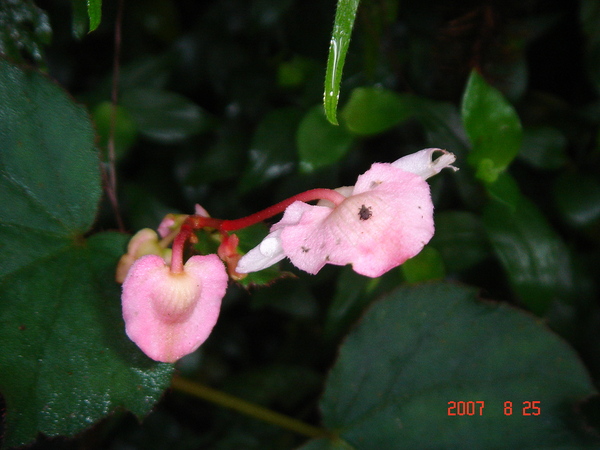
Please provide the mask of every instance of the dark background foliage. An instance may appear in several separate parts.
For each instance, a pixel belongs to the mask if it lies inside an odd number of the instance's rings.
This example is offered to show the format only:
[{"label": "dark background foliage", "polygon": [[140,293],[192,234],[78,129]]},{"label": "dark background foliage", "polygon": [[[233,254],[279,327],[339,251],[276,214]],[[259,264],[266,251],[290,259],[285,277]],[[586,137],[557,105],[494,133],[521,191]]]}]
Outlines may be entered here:
[{"label": "dark background foliage", "polygon": [[[600,8],[593,0],[447,1],[362,0],[341,85],[342,131],[330,138],[340,156],[322,160],[303,146],[302,120],[322,102],[326,60],[335,8],[333,0],[129,0],[124,2],[119,82],[120,108],[116,129],[119,210],[127,232],[157,225],[167,212],[190,213],[199,202],[213,217],[237,219],[305,189],[349,185],[375,161],[387,162],[422,148],[438,145],[458,154],[459,173],[430,179],[436,208],[437,235],[430,245],[435,254],[422,279],[441,278],[478,287],[484,296],[533,311],[575,348],[596,385],[600,376],[600,311],[598,301],[600,222],[599,148],[598,143],[600,71]],[[411,281],[410,271],[395,270],[376,282],[355,275],[349,268],[326,267],[317,277],[308,276],[283,263],[298,278],[281,280],[266,288],[229,288],[218,324],[201,351],[179,362],[179,373],[310,423],[319,423],[318,400],[342,339],[371,302],[397,285]],[[141,425],[129,412],[116,412],[75,438],[42,438],[31,448],[291,448],[301,444],[305,438],[170,390]],[[110,117],[116,2],[104,1],[102,23],[93,33],[75,37],[72,2],[56,0],[35,2],[47,15],[52,32],[51,41],[36,34],[42,53],[38,56],[28,48],[7,52],[11,58],[40,67],[90,110],[96,126],[99,146],[105,156]],[[508,171],[525,197],[534,205],[512,214],[486,207],[490,189],[477,182],[467,159],[467,143],[458,113],[470,72],[475,68],[514,105],[524,129],[523,146]],[[344,107],[355,87],[374,86],[423,99],[436,106],[380,132],[357,137],[344,128]],[[552,240],[569,259],[567,286],[559,293],[555,283],[564,270],[548,260],[549,269],[525,287],[530,267],[522,267],[514,251],[536,252]],[[119,226],[106,195],[93,231],[114,230]],[[528,290],[553,293],[540,309],[527,302]],[[500,247],[506,230],[514,226],[515,243],[506,257]],[[310,127],[304,135],[316,135],[324,124]]]}]

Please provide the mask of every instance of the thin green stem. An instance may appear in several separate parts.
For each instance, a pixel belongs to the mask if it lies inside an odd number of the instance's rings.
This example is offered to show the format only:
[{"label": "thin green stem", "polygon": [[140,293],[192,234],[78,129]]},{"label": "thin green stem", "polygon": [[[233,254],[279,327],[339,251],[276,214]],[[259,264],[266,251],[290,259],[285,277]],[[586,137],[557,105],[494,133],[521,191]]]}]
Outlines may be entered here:
[{"label": "thin green stem", "polygon": [[183,378],[175,376],[172,381],[172,387],[177,390],[221,406],[232,409],[249,416],[278,426],[285,429],[298,433],[311,438],[333,437],[328,430],[310,425],[290,417],[246,401],[225,393]]}]

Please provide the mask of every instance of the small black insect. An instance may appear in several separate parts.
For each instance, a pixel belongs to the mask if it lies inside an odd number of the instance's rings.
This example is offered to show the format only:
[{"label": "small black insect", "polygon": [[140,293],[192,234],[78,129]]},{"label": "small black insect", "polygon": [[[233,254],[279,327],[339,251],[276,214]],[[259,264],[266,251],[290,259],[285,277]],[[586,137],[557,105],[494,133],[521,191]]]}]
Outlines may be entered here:
[{"label": "small black insect", "polygon": [[365,221],[363,220],[368,220],[372,215],[372,208],[368,207],[363,204],[360,209],[358,213],[359,219]]}]

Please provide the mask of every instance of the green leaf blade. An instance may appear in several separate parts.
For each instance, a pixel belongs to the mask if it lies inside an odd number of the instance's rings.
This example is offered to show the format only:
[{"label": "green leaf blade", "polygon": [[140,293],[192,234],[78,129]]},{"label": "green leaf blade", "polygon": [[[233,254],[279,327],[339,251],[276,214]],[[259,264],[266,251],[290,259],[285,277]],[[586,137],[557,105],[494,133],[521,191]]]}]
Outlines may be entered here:
[{"label": "green leaf blade", "polygon": [[12,256],[0,259],[0,348],[0,391],[6,403],[4,443],[9,447],[31,443],[40,432],[50,436],[76,434],[117,408],[127,408],[139,416],[147,414],[169,383],[173,365],[155,363],[142,354],[125,335],[119,299],[120,289],[114,280],[116,263],[125,250],[128,237],[117,233],[103,233],[84,239],[95,218],[100,192],[99,158],[95,149],[93,128],[87,113],[56,85],[40,74],[0,61],[0,93],[4,100],[0,105],[0,187],[0,247]]},{"label": "green leaf blade", "polygon": [[344,120],[346,127],[352,132],[359,135],[371,135],[381,133],[386,131],[412,116],[413,112],[413,108],[410,96],[401,94],[388,90],[377,88],[361,87],[353,90],[350,97],[341,114]]},{"label": "green leaf blade", "polygon": [[101,10],[102,4],[102,0],[87,0],[87,8],[89,19],[89,32],[96,30],[99,25],[101,21],[102,12]]},{"label": "green leaf blade", "polygon": [[298,128],[296,137],[300,163],[300,170],[306,173],[312,172],[321,168],[326,167],[340,160],[350,149],[354,141],[352,136],[342,127],[337,127],[328,122],[323,113],[323,108],[319,105],[309,110],[300,123]]},{"label": "green leaf blade", "polygon": [[[592,381],[572,348],[533,318],[503,304],[480,302],[474,289],[439,283],[398,289],[375,304],[343,344],[338,359],[329,375],[321,405],[324,424],[350,445],[360,449],[401,448],[451,448],[458,442],[473,448],[486,448],[509,445],[521,448],[577,445],[589,441],[590,437],[573,430],[573,403],[596,393]],[[449,416],[449,401],[484,401],[482,415]],[[526,417],[522,416],[523,401],[540,401],[543,417]],[[504,415],[505,401],[513,402],[514,414]]]},{"label": "green leaf blade", "polygon": [[127,240],[126,236],[113,233],[104,233],[90,238],[84,246],[67,248],[38,261],[0,283],[0,294],[4,300],[0,318],[3,325],[3,333],[0,342],[6,351],[0,356],[0,366],[11,369],[0,374],[0,387],[7,404],[7,421],[6,442],[8,446],[24,444],[34,439],[39,431],[49,436],[75,434],[121,406],[141,416],[146,414],[169,384],[172,365],[155,363],[143,355],[125,335],[118,298],[119,288],[114,281],[107,287],[106,278],[113,276],[115,265]]},{"label": "green leaf blade", "polygon": [[94,134],[86,111],[61,93],[61,89],[37,73],[25,72],[5,61],[0,61],[0,89],[3,93],[3,100],[0,111],[0,170],[0,192],[4,201],[0,205],[0,224],[12,223],[16,220],[23,220],[30,227],[60,234],[75,231],[83,232],[93,223],[101,193],[99,159],[94,147]]},{"label": "green leaf blade", "polygon": [[324,94],[324,107],[327,120],[334,125],[338,125],[337,116],[337,107],[339,99],[340,87],[344,65],[356,16],[359,0],[338,0],[333,30],[329,50],[326,70]]},{"label": "green leaf blade", "polygon": [[536,314],[545,314],[554,299],[567,304],[571,302],[576,291],[571,259],[567,246],[534,204],[522,196],[517,196],[511,204],[494,199],[490,201],[484,210],[483,221],[493,249],[505,270],[512,288],[522,302]]},{"label": "green leaf blade", "polygon": [[521,146],[522,136],[522,128],[518,115],[512,106],[497,89],[488,84],[485,80],[477,71],[472,70],[462,101],[462,115],[464,126],[472,146],[472,150],[468,160],[476,171],[476,176],[483,181],[491,183],[505,170],[518,153]]},{"label": "green leaf blade", "polygon": [[137,128],[141,134],[155,141],[166,144],[179,143],[191,136],[205,131],[209,126],[209,118],[207,113],[196,104],[180,94],[160,89],[150,88],[135,88],[124,93],[122,97],[122,105],[127,109]]}]

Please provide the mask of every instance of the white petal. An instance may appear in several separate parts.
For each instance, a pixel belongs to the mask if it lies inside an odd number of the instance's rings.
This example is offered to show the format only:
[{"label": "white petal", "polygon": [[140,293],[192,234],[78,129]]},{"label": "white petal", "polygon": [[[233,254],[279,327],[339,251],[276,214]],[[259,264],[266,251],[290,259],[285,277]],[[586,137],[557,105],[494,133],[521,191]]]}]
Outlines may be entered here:
[{"label": "white petal", "polygon": [[260,244],[247,253],[240,259],[236,268],[236,272],[241,273],[248,273],[262,270],[282,260],[285,256],[280,239],[281,229],[273,232],[266,236]]},{"label": "white petal", "polygon": [[[418,175],[425,179],[435,175],[445,168],[450,168],[455,171],[459,169],[451,165],[456,159],[454,154],[438,148],[429,148],[414,153],[401,158],[392,163],[392,166],[399,168],[405,171],[413,173]],[[433,154],[436,152],[441,152],[444,153],[433,161]]]}]

